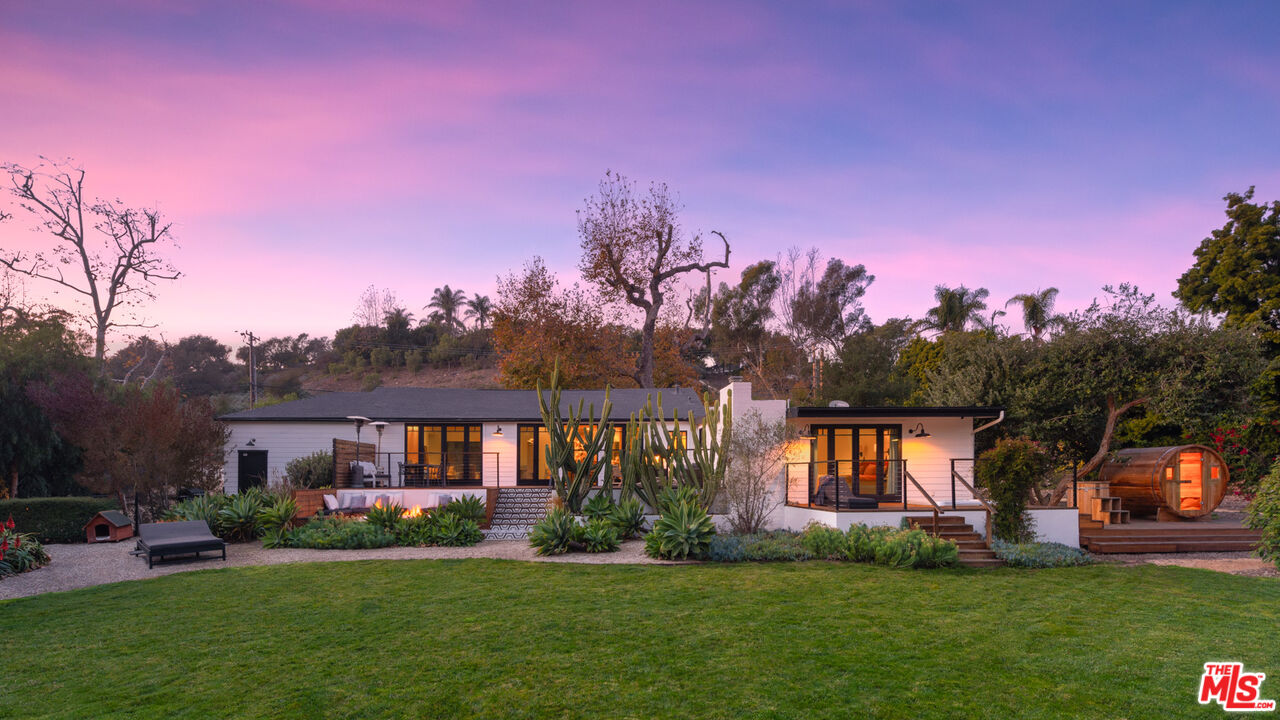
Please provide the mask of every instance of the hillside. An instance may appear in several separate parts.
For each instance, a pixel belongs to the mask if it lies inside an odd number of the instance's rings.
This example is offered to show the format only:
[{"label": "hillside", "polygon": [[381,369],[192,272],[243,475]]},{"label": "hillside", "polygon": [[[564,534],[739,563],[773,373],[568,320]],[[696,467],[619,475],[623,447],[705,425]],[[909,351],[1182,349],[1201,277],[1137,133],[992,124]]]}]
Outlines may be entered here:
[{"label": "hillside", "polygon": [[[497,368],[434,368],[424,367],[415,373],[401,367],[379,371],[382,387],[443,387],[477,389],[501,389]],[[336,391],[358,391],[362,389],[363,377],[366,372],[331,375],[319,370],[308,370],[300,376],[303,390],[313,392]]]}]

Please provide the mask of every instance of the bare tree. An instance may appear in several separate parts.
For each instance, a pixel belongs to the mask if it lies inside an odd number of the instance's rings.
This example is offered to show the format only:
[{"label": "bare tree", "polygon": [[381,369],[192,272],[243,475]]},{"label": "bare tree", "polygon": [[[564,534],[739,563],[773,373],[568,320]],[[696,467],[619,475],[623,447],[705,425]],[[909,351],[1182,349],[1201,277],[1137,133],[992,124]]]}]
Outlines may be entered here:
[{"label": "bare tree", "polygon": [[388,289],[380,290],[371,284],[363,291],[358,300],[352,318],[357,325],[371,327],[381,327],[388,315],[403,308],[394,291]]},{"label": "bare tree", "polygon": [[156,252],[162,242],[172,243],[171,224],[165,221],[158,210],[127,208],[118,200],[87,200],[84,191],[85,171],[67,161],[56,163],[46,161],[29,169],[16,163],[2,166],[12,182],[11,191],[20,206],[37,219],[38,223],[58,240],[48,251],[0,251],[0,264],[16,273],[44,280],[73,292],[91,307],[85,318],[94,333],[95,360],[100,370],[105,368],[106,336],[112,328],[149,326],[137,321],[132,312],[146,300],[154,300],[153,286],[157,280],[175,280],[181,274]]},{"label": "bare tree", "polygon": [[772,512],[783,500],[774,491],[775,482],[784,468],[788,450],[788,428],[784,421],[768,421],[756,410],[751,410],[735,421],[730,444],[730,458],[722,489],[729,506],[728,520],[736,533],[754,533],[762,530]]},{"label": "bare tree", "polygon": [[644,315],[641,336],[641,346],[634,377],[641,388],[654,388],[654,339],[660,312],[677,276],[692,272],[707,272],[714,267],[728,268],[730,246],[723,234],[713,231],[724,243],[724,260],[703,262],[701,236],[686,237],[678,222],[679,203],[664,184],[651,183],[647,197],[635,197],[632,184],[623,175],[609,171],[599,186],[599,195],[587,198],[585,209],[577,214],[582,253],[580,268],[585,279],[596,284],[608,301],[636,306]]}]

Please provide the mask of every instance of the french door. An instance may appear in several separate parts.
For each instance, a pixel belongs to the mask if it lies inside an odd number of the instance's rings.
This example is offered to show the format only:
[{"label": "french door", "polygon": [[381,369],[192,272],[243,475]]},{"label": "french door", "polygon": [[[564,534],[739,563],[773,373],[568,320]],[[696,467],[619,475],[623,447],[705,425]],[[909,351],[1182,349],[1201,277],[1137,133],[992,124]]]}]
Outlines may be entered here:
[{"label": "french door", "polygon": [[902,493],[901,425],[850,426],[814,426],[813,473],[835,476],[851,494],[884,502],[901,501]]}]

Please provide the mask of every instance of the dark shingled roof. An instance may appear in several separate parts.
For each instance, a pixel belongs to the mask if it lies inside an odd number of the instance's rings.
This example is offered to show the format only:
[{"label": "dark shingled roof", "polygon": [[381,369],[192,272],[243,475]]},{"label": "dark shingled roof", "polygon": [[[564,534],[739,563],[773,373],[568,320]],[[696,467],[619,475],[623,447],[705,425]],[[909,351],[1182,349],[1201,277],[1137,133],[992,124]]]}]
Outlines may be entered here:
[{"label": "dark shingled roof", "polygon": [[[347,416],[355,415],[388,422],[450,421],[541,421],[536,390],[483,390],[471,389],[383,387],[370,392],[330,392],[299,400],[225,415],[219,419],[230,421],[345,421]],[[704,414],[701,399],[695,390],[684,388],[657,390],[631,389],[612,389],[612,419],[626,422],[630,414],[639,410],[651,395],[656,400],[660,391],[665,415],[669,418],[673,410],[678,410],[682,418],[687,419],[690,410],[700,420]],[[561,395],[562,411],[566,416],[570,407],[576,407],[580,400],[587,401],[584,410],[594,404],[596,413],[600,412],[604,396],[604,391],[564,390]]]},{"label": "dark shingled roof", "polygon": [[[117,527],[124,527],[132,524],[132,521],[124,514],[120,511],[114,510],[106,510],[98,513],[94,516],[100,515],[111,524]],[[92,518],[86,526],[93,522]]]}]

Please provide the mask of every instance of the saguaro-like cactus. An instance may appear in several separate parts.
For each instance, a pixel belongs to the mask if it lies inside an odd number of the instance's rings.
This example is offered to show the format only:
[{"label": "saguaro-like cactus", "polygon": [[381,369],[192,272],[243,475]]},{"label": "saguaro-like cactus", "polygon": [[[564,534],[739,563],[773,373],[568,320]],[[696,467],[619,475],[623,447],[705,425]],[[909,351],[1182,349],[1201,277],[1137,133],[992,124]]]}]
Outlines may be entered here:
[{"label": "saguaro-like cactus", "polygon": [[[576,409],[571,407],[567,420],[560,413],[561,390],[559,386],[558,365],[553,372],[548,400],[539,381],[537,388],[540,412],[549,440],[546,450],[546,459],[555,491],[570,512],[580,515],[586,495],[609,465],[608,455],[602,452],[613,435],[613,425],[609,417],[611,411],[610,388],[606,385],[604,401],[599,421],[596,417],[593,403],[583,418],[584,401],[580,400]],[[575,444],[585,454],[581,460],[575,457]]]}]

